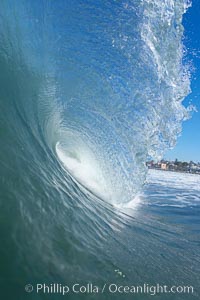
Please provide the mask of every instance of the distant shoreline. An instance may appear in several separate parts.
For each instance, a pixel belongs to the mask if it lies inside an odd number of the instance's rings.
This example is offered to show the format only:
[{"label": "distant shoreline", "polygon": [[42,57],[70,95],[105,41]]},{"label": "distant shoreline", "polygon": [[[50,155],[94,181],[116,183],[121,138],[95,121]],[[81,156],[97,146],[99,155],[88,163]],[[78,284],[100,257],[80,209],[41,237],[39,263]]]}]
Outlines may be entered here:
[{"label": "distant shoreline", "polygon": [[200,175],[200,162],[196,163],[192,161],[188,162],[183,161],[179,161],[177,158],[175,161],[170,161],[162,159],[161,161],[155,161],[153,160],[146,162],[146,166],[150,169],[160,170],[165,171],[169,171],[174,172],[192,174],[196,174]]},{"label": "distant shoreline", "polygon": [[155,170],[167,172],[167,171],[175,173],[182,173],[189,174],[200,175],[200,172],[194,172],[190,171],[178,170],[165,169],[150,167],[148,167],[148,170]]}]

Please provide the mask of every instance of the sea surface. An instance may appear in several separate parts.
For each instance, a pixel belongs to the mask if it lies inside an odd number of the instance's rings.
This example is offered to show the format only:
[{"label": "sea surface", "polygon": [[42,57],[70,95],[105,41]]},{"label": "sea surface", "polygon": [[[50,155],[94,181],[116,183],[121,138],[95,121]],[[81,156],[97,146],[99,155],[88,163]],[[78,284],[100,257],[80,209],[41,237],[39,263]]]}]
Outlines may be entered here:
[{"label": "sea surface", "polygon": [[[174,146],[182,128],[182,122],[189,117],[189,109],[182,104],[190,89],[190,70],[187,60],[187,50],[184,46],[184,30],[182,22],[190,2],[182,0],[125,0],[121,1],[63,0],[0,0],[0,299],[6,300],[81,299],[176,299],[199,299],[199,272],[200,266],[199,237],[199,208],[200,176],[187,174],[153,171],[147,172],[145,162],[150,158],[159,159],[166,150]],[[145,285],[193,285],[194,294],[136,294],[108,293],[108,284],[118,284],[122,286]],[[105,293],[69,293],[64,296],[59,293],[37,292],[37,284],[74,286],[75,283],[85,285],[89,283],[102,288],[106,284]]]},{"label": "sea surface", "polygon": [[[56,202],[44,194],[40,197],[43,201],[43,208],[39,205],[37,197],[30,204],[30,196],[34,191],[27,191],[27,201],[24,206],[7,198],[7,203],[2,206],[1,213],[1,292],[4,299],[22,299],[153,299],[199,299],[199,277],[200,255],[199,249],[200,231],[200,176],[196,175],[163,171],[150,170],[147,179],[143,194],[127,205],[119,207],[113,207],[88,192],[81,190],[77,183],[69,181],[74,190],[72,194],[59,195]],[[86,286],[89,282],[101,288],[106,284],[115,284],[121,286],[134,286],[147,284],[151,286],[161,285],[174,286],[192,286],[194,290],[193,294],[156,294],[152,296],[150,292],[136,294],[116,293],[112,294],[107,291],[102,294],[90,293],[71,293],[63,296],[59,293],[49,294],[32,292],[27,294],[23,289],[27,283],[32,285],[36,288],[37,283],[49,285],[56,283],[71,286],[78,284]]]}]

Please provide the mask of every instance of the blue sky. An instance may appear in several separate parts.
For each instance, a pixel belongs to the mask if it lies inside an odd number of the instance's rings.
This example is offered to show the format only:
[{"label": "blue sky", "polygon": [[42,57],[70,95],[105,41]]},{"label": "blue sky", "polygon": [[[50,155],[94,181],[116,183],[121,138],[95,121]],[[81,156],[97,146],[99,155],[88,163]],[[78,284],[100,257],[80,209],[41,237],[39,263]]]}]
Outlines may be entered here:
[{"label": "blue sky", "polygon": [[192,6],[184,16],[183,22],[185,29],[185,35],[184,44],[188,50],[187,59],[192,61],[195,70],[193,71],[191,85],[192,92],[183,102],[186,106],[190,103],[196,106],[198,112],[194,112],[191,119],[183,123],[183,128],[181,136],[178,138],[176,147],[166,153],[165,158],[174,160],[176,158],[180,160],[187,161],[192,160],[196,162],[200,162],[200,0],[192,0]]}]

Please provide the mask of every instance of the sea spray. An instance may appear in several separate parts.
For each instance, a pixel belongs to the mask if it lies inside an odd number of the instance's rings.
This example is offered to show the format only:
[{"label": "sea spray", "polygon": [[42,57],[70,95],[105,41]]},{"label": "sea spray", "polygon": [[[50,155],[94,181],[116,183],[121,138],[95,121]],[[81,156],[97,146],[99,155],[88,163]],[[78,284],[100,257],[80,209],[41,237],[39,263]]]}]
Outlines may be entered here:
[{"label": "sea spray", "polygon": [[[92,192],[113,203],[129,202],[140,191],[145,179],[146,171],[145,164],[147,157],[157,157],[162,155],[166,149],[173,146],[181,130],[182,121],[187,118],[188,112],[181,102],[190,91],[190,83],[187,66],[183,64],[184,47],[182,42],[183,36],[182,18],[189,4],[188,1],[179,0],[129,1],[79,1],[75,3],[70,0],[54,2],[42,1],[33,5],[31,1],[24,2],[13,1],[11,7],[8,0],[1,3],[4,14],[1,19],[1,57],[10,60],[10,65],[16,65],[19,83],[17,89],[19,99],[16,104],[23,120],[30,128],[38,142],[48,155],[58,160],[72,176]],[[70,156],[78,158],[76,166],[72,171],[66,163]],[[24,89],[23,82],[20,73],[28,83]],[[91,176],[83,175],[90,170]]]}]

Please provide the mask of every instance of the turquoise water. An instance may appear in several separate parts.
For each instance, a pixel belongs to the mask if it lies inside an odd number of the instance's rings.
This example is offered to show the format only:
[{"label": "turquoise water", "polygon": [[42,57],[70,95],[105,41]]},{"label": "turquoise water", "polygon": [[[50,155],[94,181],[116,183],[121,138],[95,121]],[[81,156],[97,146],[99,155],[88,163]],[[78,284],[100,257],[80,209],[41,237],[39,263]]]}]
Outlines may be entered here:
[{"label": "turquoise water", "polygon": [[[92,293],[80,294],[70,293],[66,295],[37,293],[35,285],[43,283],[50,284],[55,283],[67,285],[92,283],[98,286],[111,283],[126,285],[156,284],[177,285],[193,285],[194,295],[162,295],[162,299],[198,299],[199,261],[199,176],[162,172],[158,174],[153,172],[147,177],[145,162],[149,157],[159,157],[165,150],[174,145],[181,130],[181,124],[188,116],[188,110],[181,103],[191,89],[183,42],[182,17],[188,6],[187,1],[95,1],[20,1],[4,1],[0,3],[0,225],[0,274],[1,294],[3,299],[112,299],[133,299],[160,299],[160,295],[125,295],[108,293],[96,294]],[[29,293],[25,291],[25,284],[33,284],[34,291]]]}]

